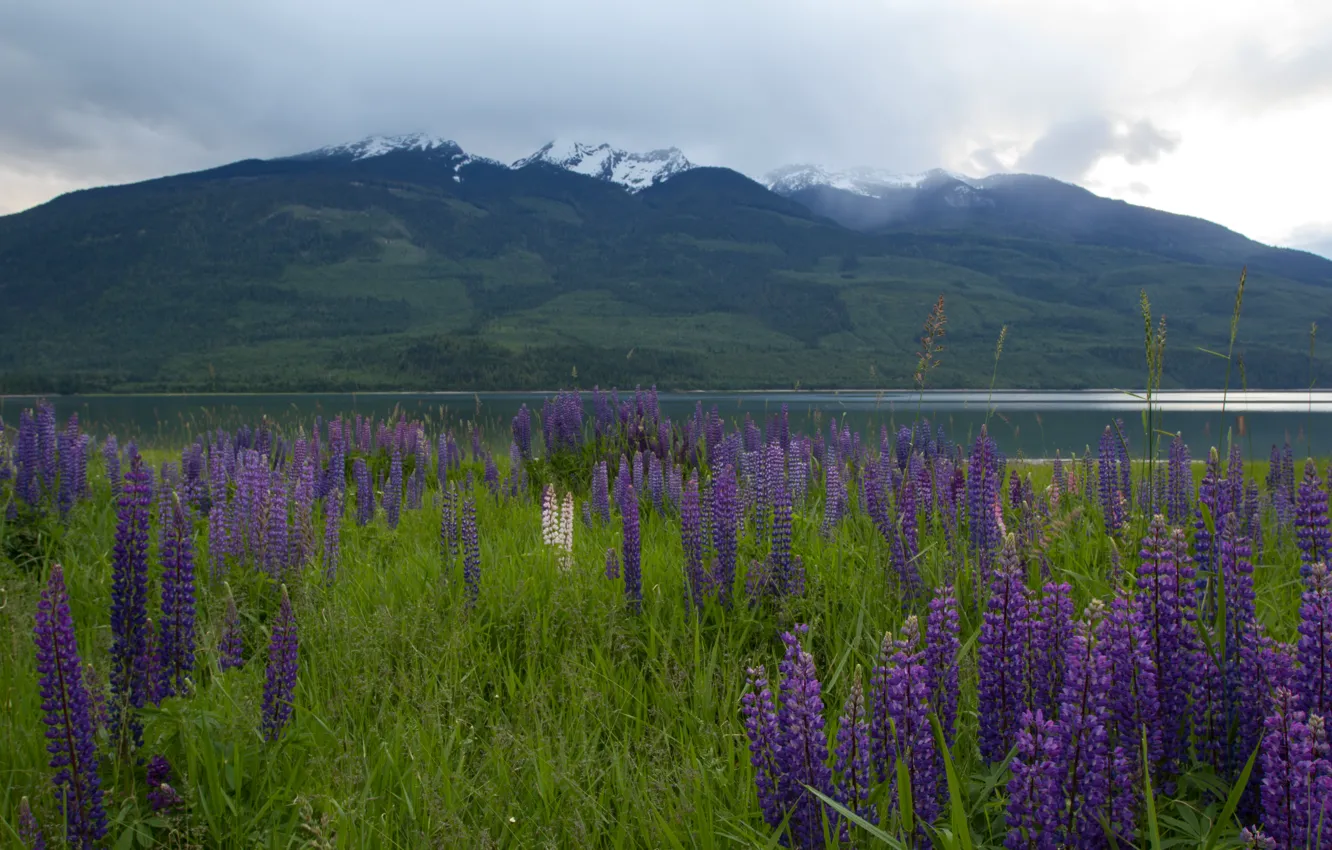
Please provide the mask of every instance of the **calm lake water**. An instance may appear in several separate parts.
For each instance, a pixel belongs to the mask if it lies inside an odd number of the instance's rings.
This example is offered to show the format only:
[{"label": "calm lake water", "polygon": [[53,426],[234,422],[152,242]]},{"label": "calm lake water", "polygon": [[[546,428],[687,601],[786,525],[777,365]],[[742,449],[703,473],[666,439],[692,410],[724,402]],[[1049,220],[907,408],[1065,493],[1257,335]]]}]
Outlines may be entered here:
[{"label": "calm lake water", "polygon": [[[881,425],[895,428],[922,416],[944,427],[952,440],[970,440],[985,421],[1002,449],[1011,455],[1050,457],[1059,449],[1065,456],[1095,445],[1102,429],[1115,418],[1122,418],[1136,454],[1143,446],[1142,400],[1122,391],[928,391],[923,395],[901,391],[661,393],[659,397],[665,414],[677,419],[688,415],[698,403],[736,421],[749,414],[759,421],[787,404],[793,429],[827,428],[828,416],[844,420],[856,431],[877,433]],[[61,421],[76,411],[84,428],[99,436],[111,433],[152,445],[178,442],[188,436],[219,427],[234,428],[266,417],[283,428],[310,427],[316,416],[328,417],[355,412],[380,418],[399,412],[437,424],[469,419],[482,421],[490,441],[507,443],[508,420],[523,402],[538,411],[546,393],[446,393],[60,396],[50,397]],[[1170,391],[1153,398],[1157,429],[1183,434],[1196,459],[1211,445],[1224,445],[1229,430],[1251,456],[1265,458],[1271,444],[1290,440],[1297,454],[1332,452],[1332,391],[1233,391],[1224,397],[1220,391]],[[33,405],[35,397],[0,396],[0,418],[15,423],[20,410]],[[584,393],[590,411],[591,393]]]}]

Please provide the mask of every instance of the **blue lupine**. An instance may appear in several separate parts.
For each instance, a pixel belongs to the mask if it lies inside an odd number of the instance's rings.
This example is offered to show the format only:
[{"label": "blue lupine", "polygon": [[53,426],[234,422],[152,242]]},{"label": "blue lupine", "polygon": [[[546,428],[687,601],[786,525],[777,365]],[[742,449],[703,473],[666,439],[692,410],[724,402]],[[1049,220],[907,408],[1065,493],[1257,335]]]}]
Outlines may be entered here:
[{"label": "blue lupine", "polygon": [[1301,574],[1307,577],[1313,563],[1321,562],[1328,563],[1332,558],[1332,532],[1329,533],[1328,496],[1317,473],[1315,463],[1311,459],[1306,461],[1303,480],[1300,484],[1296,499],[1295,521],[1297,541],[1303,562]]},{"label": "blue lupine", "polygon": [[1058,726],[1038,710],[1024,712],[1016,745],[1017,751],[1010,764],[1011,774],[1008,780],[1007,833],[1004,846],[1010,850],[1054,850],[1059,847],[1060,819],[1063,807],[1062,788],[1064,780]]},{"label": "blue lupine", "polygon": [[403,459],[400,451],[395,447],[391,456],[389,477],[383,498],[383,505],[387,524],[390,529],[397,529],[403,500]]},{"label": "blue lupine", "polygon": [[219,657],[219,670],[224,671],[229,669],[242,667],[244,663],[243,652],[243,638],[239,616],[234,597],[228,588],[227,608],[224,616],[223,631],[218,647]]},{"label": "blue lupine", "polygon": [[740,507],[734,470],[728,466],[714,480],[712,486],[712,540],[715,556],[709,585],[716,591],[718,603],[729,609],[732,599],[738,548],[737,536],[741,521]]},{"label": "blue lupine", "polygon": [[781,771],[778,790],[790,814],[788,825],[795,847],[812,848],[822,845],[824,815],[835,825],[837,819],[835,813],[823,805],[805,786],[814,788],[829,796],[834,794],[826,738],[824,733],[823,702],[813,656],[800,645],[800,637],[808,633],[808,625],[796,625],[791,632],[782,633],[781,638],[786,647],[786,655],[780,666],[782,677],[777,715],[778,741],[776,756]]},{"label": "blue lupine", "polygon": [[1299,706],[1309,714],[1327,718],[1332,712],[1332,578],[1325,563],[1316,563],[1311,569],[1302,599],[1297,653],[1299,664],[1296,691]]},{"label": "blue lupine", "polygon": [[299,666],[299,644],[297,626],[287,589],[283,586],[280,607],[271,632],[262,707],[262,730],[266,741],[276,741],[291,718],[294,708],[294,698]]},{"label": "blue lupine", "polygon": [[113,553],[110,621],[112,636],[111,658],[112,728],[124,734],[137,745],[141,741],[142,727],[136,711],[149,701],[150,690],[157,684],[147,680],[148,671],[143,662],[149,637],[147,618],[147,592],[150,473],[132,442],[129,447],[131,464],[118,500],[118,522]]},{"label": "blue lupine", "polygon": [[623,524],[623,568],[625,596],[631,610],[641,609],[642,601],[640,524],[638,498],[634,488],[630,486],[625,492],[624,500],[620,506]]},{"label": "blue lupine", "polygon": [[93,848],[107,832],[107,819],[102,803],[91,701],[83,681],[83,668],[78,651],[62,567],[55,563],[38,603],[34,630],[40,691],[50,758],[57,798],[65,816],[67,841],[74,847]]},{"label": "blue lupine", "polygon": [[186,681],[193,670],[195,649],[195,590],[192,528],[184,506],[177,497],[174,502],[170,523],[162,530],[161,552],[162,574],[162,611],[159,641],[160,675],[158,690],[163,697],[183,693]]},{"label": "blue lupine", "polygon": [[868,798],[873,787],[872,756],[861,668],[857,667],[854,679],[840,719],[836,741],[837,801],[863,818],[874,821],[873,810]]},{"label": "blue lupine", "polygon": [[1009,535],[1004,542],[999,565],[993,576],[988,605],[978,638],[980,655],[978,692],[980,721],[979,744],[982,757],[991,762],[1001,761],[1014,742],[1028,689],[1028,676],[1024,655],[1024,647],[1031,614],[1024,579],[1013,536]]},{"label": "blue lupine", "polygon": [[941,722],[947,744],[951,745],[955,739],[959,693],[958,657],[960,650],[959,615],[957,599],[951,585],[937,588],[930,603],[926,629],[925,654],[931,693],[931,709]]},{"label": "blue lupine", "polygon": [[462,545],[464,556],[464,573],[465,593],[468,607],[474,607],[479,597],[481,560],[475,498],[470,495],[464,499],[462,508],[461,531]]},{"label": "blue lupine", "polygon": [[693,471],[681,500],[681,530],[683,551],[685,559],[686,599],[696,609],[702,609],[707,584],[704,563],[704,544],[698,473]]},{"label": "blue lupine", "polygon": [[18,808],[18,832],[21,845],[28,850],[47,850],[47,845],[38,823],[31,810],[28,798],[24,796],[20,800]]},{"label": "blue lupine", "polygon": [[1098,599],[1089,604],[1084,620],[1079,623],[1071,644],[1059,714],[1060,751],[1063,758],[1065,798],[1068,802],[1063,829],[1063,842],[1080,847],[1102,847],[1105,841],[1100,819],[1111,799],[1110,777],[1114,769],[1105,722],[1109,684],[1108,660],[1101,640],[1103,628],[1102,606]]}]

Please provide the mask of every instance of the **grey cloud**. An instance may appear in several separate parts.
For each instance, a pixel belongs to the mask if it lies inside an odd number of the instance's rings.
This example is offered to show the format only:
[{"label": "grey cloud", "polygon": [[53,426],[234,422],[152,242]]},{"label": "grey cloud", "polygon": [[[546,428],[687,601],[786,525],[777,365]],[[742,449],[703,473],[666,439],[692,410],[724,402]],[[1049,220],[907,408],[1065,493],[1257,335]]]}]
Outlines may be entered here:
[{"label": "grey cloud", "polygon": [[1174,150],[1179,142],[1179,138],[1156,127],[1150,120],[1142,119],[1120,129],[1110,116],[1094,115],[1056,124],[1037,140],[1018,162],[1015,170],[1043,174],[1073,181],[1083,178],[1098,161],[1107,156],[1121,156],[1131,164],[1151,162]]},{"label": "grey cloud", "polygon": [[1311,252],[1332,259],[1332,222],[1308,224],[1295,228],[1283,242],[1287,246]]}]

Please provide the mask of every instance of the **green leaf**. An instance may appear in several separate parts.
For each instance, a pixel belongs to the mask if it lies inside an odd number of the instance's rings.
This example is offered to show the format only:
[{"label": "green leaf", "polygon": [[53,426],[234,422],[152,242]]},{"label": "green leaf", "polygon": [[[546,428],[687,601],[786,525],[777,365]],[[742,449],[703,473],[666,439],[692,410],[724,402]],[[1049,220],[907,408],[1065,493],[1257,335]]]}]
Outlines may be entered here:
[{"label": "green leaf", "polygon": [[1228,826],[1240,801],[1251,774],[1259,752],[1260,747],[1255,747],[1241,773],[1232,787],[1220,815],[1209,831],[1204,842],[1203,850],[1211,850],[1219,839],[1224,828]]},{"label": "green leaf", "polygon": [[961,788],[953,761],[943,733],[942,727],[936,715],[931,712],[930,719],[936,742],[941,754],[944,764],[949,795],[950,824],[960,843],[961,850],[974,850],[974,843],[971,835]]},{"label": "green leaf", "polygon": [[841,815],[863,829],[871,836],[898,850],[906,850],[906,846],[902,842],[853,812],[812,786],[804,785],[803,787]]},{"label": "green leaf", "polygon": [[1144,785],[1144,793],[1149,833],[1149,845],[1152,850],[1162,850],[1161,841],[1153,788],[1151,782],[1146,728],[1144,725],[1141,729],[1142,736],[1141,745]]}]

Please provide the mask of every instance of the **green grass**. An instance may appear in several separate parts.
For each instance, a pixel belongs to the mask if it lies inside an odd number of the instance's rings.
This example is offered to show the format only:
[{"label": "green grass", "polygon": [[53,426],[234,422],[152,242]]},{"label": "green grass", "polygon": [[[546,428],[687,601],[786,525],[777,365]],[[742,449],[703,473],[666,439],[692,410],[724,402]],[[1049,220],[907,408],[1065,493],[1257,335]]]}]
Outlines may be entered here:
[{"label": "green grass", "polygon": [[[273,582],[241,567],[227,575],[245,624],[247,664],[220,675],[216,650],[227,590],[200,566],[196,692],[147,713],[145,755],[164,753],[177,769],[189,807],[173,816],[155,817],[145,806],[142,766],[103,760],[113,847],[772,847],[774,840],[760,818],[739,707],[747,666],[780,659],[779,630],[807,621],[832,726],[857,665],[872,668],[881,638],[922,605],[900,599],[888,577],[888,548],[867,518],[857,512],[828,540],[819,531],[823,510],[818,492],[795,513],[794,548],[809,572],[808,593],[779,607],[685,610],[678,520],[643,512],[643,613],[628,612],[620,583],[603,577],[604,551],[619,544],[618,522],[589,529],[576,521],[574,567],[563,572],[541,541],[538,502],[498,500],[481,490],[478,503],[483,568],[477,607],[465,606],[459,559],[440,556],[437,510],[405,511],[399,529],[389,532],[381,516],[364,529],[345,518],[341,570],[330,584],[317,566],[287,578],[300,628],[301,662],[294,720],[277,744],[265,744],[257,732],[268,627],[280,595]],[[31,631],[39,585],[53,560],[66,566],[81,655],[105,677],[110,639],[107,616],[115,513],[107,486],[98,478],[93,499],[76,507],[67,524],[0,525],[0,782],[0,837],[9,845],[18,799],[27,794],[48,831],[57,819],[44,748]],[[961,734],[952,754],[958,776],[940,824],[942,847],[996,847],[1003,842],[1003,771],[978,764],[975,749],[975,634],[978,618],[970,564],[950,555],[938,534],[923,539],[920,571],[931,588],[957,571],[963,623]],[[1137,545],[1120,542],[1125,574],[1111,578],[1109,541],[1090,512],[1066,499],[1046,551],[1054,575],[1073,584],[1078,607],[1131,577]],[[1230,818],[1211,836],[1229,786],[1200,771],[1155,800],[1162,847],[1232,835]],[[1255,572],[1259,615],[1274,637],[1292,637],[1299,593],[1292,540],[1280,540]],[[748,528],[741,545],[741,565],[765,554]],[[201,523],[195,537],[203,565],[206,536]],[[1040,487],[1049,469],[1030,468]]]}]

